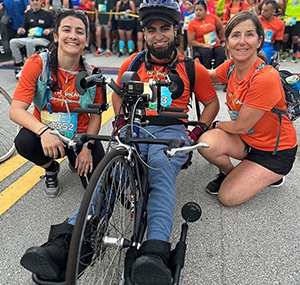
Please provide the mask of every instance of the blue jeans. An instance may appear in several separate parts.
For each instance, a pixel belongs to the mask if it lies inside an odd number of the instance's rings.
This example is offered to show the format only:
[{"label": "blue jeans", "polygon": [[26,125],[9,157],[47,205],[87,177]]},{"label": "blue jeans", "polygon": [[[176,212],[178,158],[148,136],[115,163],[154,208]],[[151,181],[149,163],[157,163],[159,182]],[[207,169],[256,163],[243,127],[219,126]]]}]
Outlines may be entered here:
[{"label": "blue jeans", "polygon": [[[165,167],[161,170],[154,170],[149,167],[148,174],[148,179],[150,190],[150,195],[147,208],[148,220],[147,239],[155,239],[168,242],[171,234],[173,223],[173,216],[175,205],[175,182],[183,164],[187,161],[188,157],[187,153],[179,155],[171,159],[169,163],[167,157],[162,151],[167,147],[163,145],[157,145],[141,144],[140,149],[146,160],[149,165],[154,168],[160,168]],[[176,125],[172,126],[147,126],[146,129],[148,131],[158,139],[185,139],[185,146],[190,144],[189,139],[186,133],[186,129],[184,125]],[[74,225],[77,217],[77,212],[70,218],[69,223]],[[141,131],[140,136],[142,138],[150,138],[150,135]]]}]

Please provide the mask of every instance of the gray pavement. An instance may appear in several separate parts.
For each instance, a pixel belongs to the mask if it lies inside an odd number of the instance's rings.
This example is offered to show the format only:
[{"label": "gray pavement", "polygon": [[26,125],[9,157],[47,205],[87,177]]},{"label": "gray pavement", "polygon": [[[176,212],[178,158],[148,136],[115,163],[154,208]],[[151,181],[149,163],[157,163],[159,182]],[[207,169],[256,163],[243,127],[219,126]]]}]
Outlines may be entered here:
[{"label": "gray pavement", "polygon": [[[287,177],[284,185],[278,189],[266,188],[250,201],[242,205],[232,208],[225,207],[219,203],[216,197],[205,194],[204,189],[208,182],[214,178],[218,170],[195,152],[192,166],[181,172],[177,180],[176,209],[174,217],[174,227],[171,242],[178,242],[182,220],[179,209],[187,202],[194,201],[200,204],[203,212],[200,220],[194,224],[190,224],[188,235],[188,247],[185,266],[182,272],[181,284],[226,285],[300,285],[300,236],[299,221],[300,204],[299,179],[298,175],[300,164],[298,155],[293,169]],[[46,198],[43,193],[44,181],[41,181],[0,217],[0,253],[0,285],[26,285],[33,284],[30,273],[21,267],[19,263],[21,257],[29,246],[40,245],[46,241],[51,224],[59,223],[72,214],[81,200],[83,193],[79,178],[68,169],[67,162],[63,160],[60,175],[60,182],[62,189],[62,195],[55,199]],[[94,64],[105,67],[119,67],[124,59],[113,56],[109,58],[102,57],[96,58],[91,54],[87,54],[87,58]],[[13,70],[0,69],[0,84],[11,94],[17,83],[13,75]],[[20,169],[6,178],[0,184],[0,191],[4,190],[16,180],[24,175],[33,165],[28,162]],[[216,85],[221,104],[221,110],[218,119],[227,119],[227,113],[224,106],[225,94],[221,85]],[[287,63],[282,64],[282,69],[287,69],[293,72],[300,72],[300,64]],[[106,134],[110,128],[110,122],[105,125],[101,132]],[[300,119],[294,124],[300,134]]]}]

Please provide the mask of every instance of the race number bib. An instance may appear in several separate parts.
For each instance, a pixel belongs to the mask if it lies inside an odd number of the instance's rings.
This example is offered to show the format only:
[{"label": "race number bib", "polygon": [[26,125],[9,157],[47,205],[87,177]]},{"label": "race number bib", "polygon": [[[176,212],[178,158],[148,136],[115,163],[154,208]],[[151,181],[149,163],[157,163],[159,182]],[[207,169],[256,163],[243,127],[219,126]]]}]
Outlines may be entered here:
[{"label": "race number bib", "polygon": [[[229,115],[232,121],[236,121],[238,117],[239,113],[239,111],[236,111],[228,110]],[[248,131],[248,134],[253,134],[254,132],[252,128]]]},{"label": "race number bib", "polygon": [[264,31],[265,35],[265,42],[270,43],[271,43],[272,38],[274,33],[272,30],[266,30]]},{"label": "race number bib", "polygon": [[39,27],[36,27],[29,29],[28,34],[29,37],[38,37],[42,36],[43,29]]},{"label": "race number bib", "polygon": [[216,36],[215,31],[212,31],[212,32],[205,34],[204,37],[205,43],[211,45],[215,45],[217,41],[217,37]]},{"label": "race number bib", "polygon": [[107,5],[105,4],[98,4],[98,12],[107,12]]},{"label": "race number bib", "polygon": [[288,17],[286,20],[286,24],[287,26],[291,26],[296,25],[296,21],[297,23],[296,18],[297,17]]},{"label": "race number bib", "polygon": [[66,136],[66,137],[71,138],[73,137],[75,132],[77,132],[77,124],[78,114],[76,113],[60,113],[62,112],[54,113],[50,114],[48,111],[44,110],[41,113],[41,122],[48,126],[52,129],[56,129],[57,130]]}]

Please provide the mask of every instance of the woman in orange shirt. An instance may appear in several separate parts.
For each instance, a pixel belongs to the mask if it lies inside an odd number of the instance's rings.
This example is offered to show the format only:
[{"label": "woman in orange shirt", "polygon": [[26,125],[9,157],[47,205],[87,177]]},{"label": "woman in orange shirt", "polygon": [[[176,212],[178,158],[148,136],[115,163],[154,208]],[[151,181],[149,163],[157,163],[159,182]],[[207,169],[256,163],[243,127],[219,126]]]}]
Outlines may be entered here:
[{"label": "woman in orange shirt", "polygon": [[[44,58],[36,53],[28,58],[14,93],[10,111],[10,116],[12,120],[23,127],[15,139],[16,148],[20,155],[45,169],[46,186],[45,191],[46,196],[53,198],[58,196],[61,192],[58,180],[58,175],[60,167],[56,159],[67,156],[71,165],[75,168],[80,176],[83,186],[87,187],[86,173],[89,178],[93,170],[100,161],[104,154],[102,144],[98,141],[90,141],[78,150],[77,156],[61,142],[58,137],[50,133],[50,129],[57,129],[65,133],[65,135],[71,137],[76,133],[98,134],[102,119],[96,114],[79,114],[72,112],[75,107],[86,107],[90,103],[102,103],[102,97],[101,88],[90,87],[83,96],[79,95],[75,88],[76,75],[84,69],[90,75],[93,67],[81,56],[88,42],[89,21],[84,11],[64,8],[57,13],[54,29],[54,41],[50,50]],[[33,114],[27,110],[33,101],[34,108]],[[45,79],[44,69],[49,68],[49,75]]]},{"label": "woman in orange shirt", "polygon": [[[219,200],[226,206],[232,206],[244,203],[252,198],[260,191],[269,185],[278,186],[282,184],[284,176],[290,172],[294,161],[297,149],[297,137],[293,124],[286,115],[282,115],[282,122],[280,123],[278,115],[270,110],[275,108],[286,112],[286,101],[279,74],[272,66],[263,64],[262,60],[258,55],[264,43],[264,29],[259,19],[254,13],[243,11],[234,16],[227,24],[225,29],[226,47],[231,58],[215,70],[209,71],[213,82],[220,82],[228,84],[226,101],[231,121],[222,121],[213,123],[214,129],[208,131],[200,137],[200,141],[210,144],[210,148],[199,150],[203,157],[219,168],[220,172],[217,178],[209,183],[206,188],[208,193],[218,195]],[[237,166],[232,165],[231,158],[242,160]],[[229,68],[233,71],[228,75]]]},{"label": "woman in orange shirt", "polygon": [[215,58],[214,67],[215,68],[225,61],[225,55],[224,46],[225,42],[224,29],[222,24],[217,16],[212,14],[207,14],[207,3],[203,0],[198,0],[194,5],[195,15],[196,17],[190,21],[187,32],[188,40],[189,45],[194,48],[194,56],[199,57],[200,62],[208,69],[211,69],[212,65],[212,59]]}]

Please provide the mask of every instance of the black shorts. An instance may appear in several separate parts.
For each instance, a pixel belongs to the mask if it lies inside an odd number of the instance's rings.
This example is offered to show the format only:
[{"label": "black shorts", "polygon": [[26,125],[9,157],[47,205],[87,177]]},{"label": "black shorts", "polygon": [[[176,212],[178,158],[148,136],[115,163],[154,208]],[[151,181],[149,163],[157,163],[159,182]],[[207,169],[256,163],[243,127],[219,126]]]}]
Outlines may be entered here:
[{"label": "black shorts", "polygon": [[299,36],[300,25],[300,21],[298,21],[297,20],[296,25],[290,26],[285,26],[285,30],[284,33],[286,34],[290,34],[292,36]]},{"label": "black shorts", "polygon": [[124,30],[128,31],[133,30],[133,21],[131,20],[119,20],[118,23],[118,29],[123,30]]},{"label": "black shorts", "polygon": [[248,156],[244,159],[246,159],[253,162],[258,164],[274,172],[281,175],[286,175],[289,173],[292,168],[295,158],[297,150],[297,145],[293,148],[280,151],[279,151],[274,155],[272,155],[273,151],[265,151],[259,150],[250,146],[246,144],[246,145],[248,152]]}]

